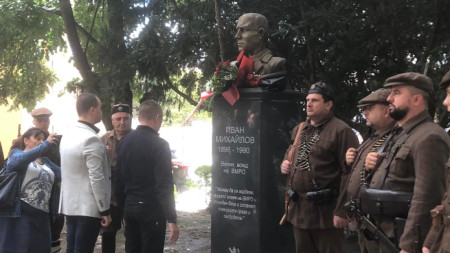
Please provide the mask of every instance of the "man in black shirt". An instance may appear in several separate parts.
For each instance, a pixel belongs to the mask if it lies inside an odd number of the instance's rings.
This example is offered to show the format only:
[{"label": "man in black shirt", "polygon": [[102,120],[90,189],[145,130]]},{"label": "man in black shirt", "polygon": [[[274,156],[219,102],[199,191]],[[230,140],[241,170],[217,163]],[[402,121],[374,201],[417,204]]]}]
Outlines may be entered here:
[{"label": "man in black shirt", "polygon": [[127,253],[152,252],[150,253],[163,252],[166,226],[167,221],[171,232],[169,242],[177,241],[179,234],[179,229],[176,223],[177,218],[174,197],[174,186],[172,174],[171,155],[169,144],[157,135],[162,123],[162,110],[159,104],[151,99],[142,103],[139,109],[138,119],[140,123],[136,130],[126,135],[118,144],[117,151],[118,156],[116,165],[117,173],[115,190],[118,204],[124,206],[125,231],[126,241],[125,245]]}]

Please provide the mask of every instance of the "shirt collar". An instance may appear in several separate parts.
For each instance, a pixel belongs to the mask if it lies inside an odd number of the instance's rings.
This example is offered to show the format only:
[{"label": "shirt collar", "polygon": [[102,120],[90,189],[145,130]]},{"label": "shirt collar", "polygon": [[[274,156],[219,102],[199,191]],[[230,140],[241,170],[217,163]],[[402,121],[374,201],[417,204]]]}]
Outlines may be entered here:
[{"label": "shirt collar", "polygon": [[388,133],[392,131],[392,130],[396,124],[396,123],[394,120],[385,130],[381,131],[377,131],[374,135],[379,137],[383,136]]},{"label": "shirt collar", "polygon": [[79,120],[77,121],[80,123],[82,123],[88,126],[92,129],[98,134],[100,130],[101,129],[98,129],[95,125],[85,121]]},{"label": "shirt collar", "polygon": [[156,134],[159,135],[159,133],[157,132],[152,128],[148,126],[142,125],[138,125],[136,129],[136,130],[140,129],[144,130],[151,131],[151,132]]},{"label": "shirt collar", "polygon": [[315,126],[311,124],[311,119],[308,117],[306,121],[306,126],[319,127],[323,126],[324,125],[329,121],[330,121],[333,116],[333,114],[331,111],[324,119],[315,125]]},{"label": "shirt collar", "polygon": [[406,132],[410,132],[413,128],[419,124],[424,121],[431,121],[431,117],[429,114],[427,109],[426,109],[420,113],[407,121],[401,128]]}]

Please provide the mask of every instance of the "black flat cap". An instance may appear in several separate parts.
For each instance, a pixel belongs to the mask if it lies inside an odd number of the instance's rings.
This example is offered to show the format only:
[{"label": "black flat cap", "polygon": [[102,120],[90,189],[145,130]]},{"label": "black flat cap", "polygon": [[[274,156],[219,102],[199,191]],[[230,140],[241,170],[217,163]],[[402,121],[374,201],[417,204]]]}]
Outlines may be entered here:
[{"label": "black flat cap", "polygon": [[431,79],[423,74],[411,72],[408,72],[389,77],[383,87],[391,87],[401,85],[408,85],[422,90],[430,94],[433,92],[433,84]]}]

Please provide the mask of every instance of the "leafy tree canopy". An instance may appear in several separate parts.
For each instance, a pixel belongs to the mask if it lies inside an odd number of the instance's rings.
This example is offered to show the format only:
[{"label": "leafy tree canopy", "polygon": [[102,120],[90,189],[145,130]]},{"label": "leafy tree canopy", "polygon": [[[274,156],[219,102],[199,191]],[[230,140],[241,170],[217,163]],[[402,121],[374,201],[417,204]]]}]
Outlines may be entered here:
[{"label": "leafy tree canopy", "polygon": [[[287,58],[288,77],[291,88],[305,92],[312,83],[322,79],[333,85],[339,95],[334,104],[336,114],[357,128],[357,124],[351,121],[357,113],[356,102],[371,91],[381,87],[387,77],[405,71],[426,72],[437,84],[445,72],[449,70],[450,24],[450,0],[410,0],[400,1],[378,0],[280,0],[270,1],[242,0],[232,1],[214,0],[77,0],[71,5],[69,0],[26,0],[18,1],[0,0],[2,12],[1,23],[0,98],[13,97],[17,103],[30,108],[54,81],[54,77],[44,64],[47,55],[58,48],[64,48],[63,29],[74,54],[73,61],[82,76],[82,80],[75,80],[68,85],[68,90],[76,92],[86,91],[98,94],[105,103],[105,119],[109,118],[108,111],[111,104],[117,102],[131,103],[133,97],[136,101],[151,98],[167,105],[182,105],[186,103],[195,105],[199,99],[199,89],[197,85],[209,79],[220,59],[234,59],[238,54],[234,38],[236,21],[242,13],[257,12],[266,16],[271,26],[270,47],[275,55]],[[440,113],[442,95],[436,92],[430,101],[430,111]]]}]

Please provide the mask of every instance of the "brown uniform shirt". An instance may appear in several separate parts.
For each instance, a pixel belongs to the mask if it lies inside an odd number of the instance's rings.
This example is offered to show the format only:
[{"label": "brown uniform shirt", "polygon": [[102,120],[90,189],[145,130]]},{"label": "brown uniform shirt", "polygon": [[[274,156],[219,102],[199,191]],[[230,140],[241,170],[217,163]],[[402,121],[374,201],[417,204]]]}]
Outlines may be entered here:
[{"label": "brown uniform shirt", "polygon": [[284,71],[285,71],[285,60],[284,58],[276,57],[272,56],[272,52],[268,49],[266,49],[255,55],[252,55],[254,61],[253,65],[253,69],[256,74],[259,75],[264,75],[277,72]]},{"label": "brown uniform shirt", "polygon": [[[288,214],[288,221],[296,227],[302,229],[324,229],[333,227],[333,216],[337,215],[341,217],[346,217],[343,206],[345,201],[342,197],[345,191],[346,179],[349,173],[348,168],[344,166],[345,158],[345,154],[348,148],[358,146],[358,140],[352,129],[343,121],[331,115],[322,122],[316,126],[311,125],[309,119],[305,122],[303,130],[307,132],[307,141],[316,127],[321,128],[319,135],[319,139],[315,144],[309,154],[309,162],[312,173],[307,170],[292,170],[293,175],[292,186],[295,191],[299,193],[304,193],[317,190],[312,184],[311,179],[313,177],[317,183],[319,189],[332,189],[342,194],[333,196],[330,202],[322,204],[316,204],[309,200],[301,198],[295,202],[291,201]],[[297,162],[298,152],[298,147],[294,147],[292,163],[293,165]],[[298,130],[298,126],[293,130],[292,139],[294,139]],[[301,145],[301,141],[298,141],[298,145]]]},{"label": "brown uniform shirt", "polygon": [[[402,191],[413,192],[413,196],[407,218],[403,234],[400,239],[399,244],[400,248],[409,252],[413,252],[413,245],[414,237],[413,228],[416,224],[420,224],[421,235],[422,241],[430,229],[431,221],[429,211],[441,202],[445,187],[445,164],[448,160],[449,154],[450,141],[448,136],[443,129],[433,122],[427,110],[424,111],[412,118],[403,125],[402,130],[394,140],[397,143],[403,134],[410,134],[406,140],[400,147],[389,164],[389,159],[384,159],[375,173],[370,184],[370,188],[384,181],[383,189],[388,189],[396,191]],[[386,217],[382,217],[376,220],[388,237],[393,237],[394,233],[393,218]],[[386,168],[389,170],[386,179],[381,178],[381,171]]]},{"label": "brown uniform shirt", "polygon": [[110,131],[109,131],[102,136],[101,139],[105,146],[107,153],[108,160],[111,167],[111,204],[113,205],[117,205],[116,197],[114,191],[117,172],[116,173],[117,154],[116,149],[119,141],[116,134],[114,130]]},{"label": "brown uniform shirt", "polygon": [[447,190],[442,201],[442,204],[444,208],[443,213],[443,220],[444,224],[441,224],[440,228],[434,227],[431,228],[424,243],[424,246],[430,249],[431,252],[443,253],[448,251],[450,248],[450,158],[446,164],[447,170]]},{"label": "brown uniform shirt", "polygon": [[371,150],[373,146],[379,139],[387,134],[389,134],[391,130],[394,125],[394,123],[391,124],[393,125],[386,130],[381,132],[377,132],[373,134],[358,148],[358,152],[352,165],[348,165],[351,167],[351,172],[348,181],[346,191],[346,200],[348,201],[353,200],[357,198],[358,190],[361,184],[361,170],[364,166],[367,155]]}]

